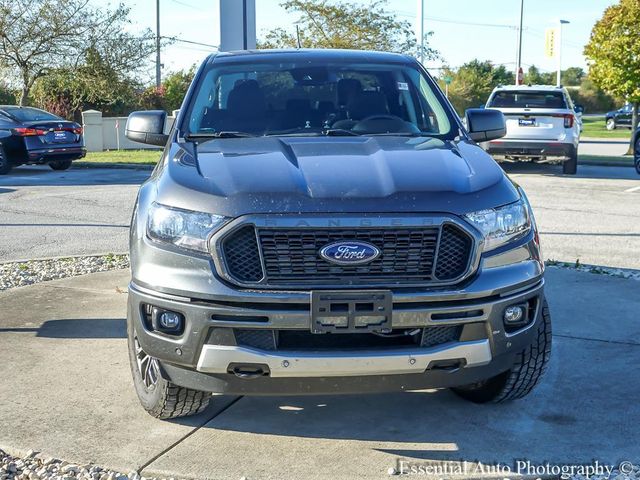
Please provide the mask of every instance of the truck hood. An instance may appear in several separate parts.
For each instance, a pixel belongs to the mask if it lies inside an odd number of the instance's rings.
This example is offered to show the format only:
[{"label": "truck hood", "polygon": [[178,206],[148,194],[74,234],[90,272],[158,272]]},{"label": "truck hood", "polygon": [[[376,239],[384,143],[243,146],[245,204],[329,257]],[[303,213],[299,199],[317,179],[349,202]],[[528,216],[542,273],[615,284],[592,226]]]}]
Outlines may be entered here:
[{"label": "truck hood", "polygon": [[167,163],[158,180],[158,202],[183,208],[234,216],[251,213],[334,212],[338,213],[389,212],[397,213],[436,212],[463,213],[510,203],[518,198],[518,192],[494,160],[479,147],[466,141],[451,142],[422,137],[258,137],[252,138],[211,140],[198,146],[196,152],[188,153],[176,144],[168,151]]}]

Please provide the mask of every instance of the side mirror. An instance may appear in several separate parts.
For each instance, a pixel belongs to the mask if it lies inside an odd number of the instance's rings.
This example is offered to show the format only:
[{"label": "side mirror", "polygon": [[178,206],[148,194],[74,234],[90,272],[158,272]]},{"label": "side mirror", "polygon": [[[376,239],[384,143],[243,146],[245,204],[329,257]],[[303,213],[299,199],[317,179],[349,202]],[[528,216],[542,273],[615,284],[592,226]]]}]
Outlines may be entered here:
[{"label": "side mirror", "polygon": [[164,134],[164,129],[167,116],[166,111],[156,110],[150,110],[148,111],[138,111],[131,113],[128,117],[125,130],[125,136],[132,141],[146,144],[160,146],[165,146],[168,140],[168,135]]},{"label": "side mirror", "polygon": [[501,111],[492,109],[468,109],[465,113],[466,124],[469,135],[475,142],[484,142],[500,138],[506,135],[506,125],[503,113]]},{"label": "side mirror", "polygon": [[584,107],[581,105],[574,105],[574,109],[576,113],[580,114],[584,113]]}]

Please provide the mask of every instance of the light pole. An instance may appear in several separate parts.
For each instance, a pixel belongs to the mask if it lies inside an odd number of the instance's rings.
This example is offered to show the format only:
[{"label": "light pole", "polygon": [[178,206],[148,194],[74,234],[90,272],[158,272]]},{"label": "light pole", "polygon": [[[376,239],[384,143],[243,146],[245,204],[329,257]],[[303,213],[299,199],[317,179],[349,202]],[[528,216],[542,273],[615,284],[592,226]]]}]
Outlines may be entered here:
[{"label": "light pole", "polygon": [[558,33],[557,46],[557,83],[556,81],[558,87],[561,86],[561,69],[562,65],[561,61],[562,53],[562,32],[564,24],[569,24],[570,22],[566,20],[559,19]]},{"label": "light pole", "polygon": [[161,66],[160,37],[160,0],[156,0],[156,87],[161,87]]},{"label": "light pole", "polygon": [[516,67],[516,80],[515,78],[516,85],[520,85],[521,81],[520,74],[522,62],[522,47],[523,25],[524,0],[521,0],[520,11],[520,18],[518,34],[519,34],[518,39],[518,47]]},{"label": "light pole", "polygon": [[419,27],[420,36],[419,40],[420,50],[420,62],[424,65],[425,58],[424,47],[425,49],[424,40],[425,33],[424,28],[424,0],[418,0],[418,18],[420,29]]}]

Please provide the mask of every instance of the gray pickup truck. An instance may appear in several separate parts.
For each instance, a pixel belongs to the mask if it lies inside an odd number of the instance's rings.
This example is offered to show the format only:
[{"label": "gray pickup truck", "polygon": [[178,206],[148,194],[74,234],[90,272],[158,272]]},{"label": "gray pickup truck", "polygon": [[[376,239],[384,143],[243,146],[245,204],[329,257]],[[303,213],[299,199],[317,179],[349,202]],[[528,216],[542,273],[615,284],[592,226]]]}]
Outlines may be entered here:
[{"label": "gray pickup truck", "polygon": [[525,194],[475,142],[486,142],[506,134],[503,113],[492,109],[467,111],[465,128],[432,78],[414,58],[397,54],[353,51],[300,49],[287,51],[247,51],[210,55],[198,70],[175,122],[168,127],[165,111],[135,112],[129,116],[125,133],[131,140],[164,147],[163,156],[148,181],[140,189],[131,224],[131,278],[128,307],[128,341],[135,388],[144,408],[153,416],[164,419],[201,412],[212,394],[259,395],[338,394],[449,388],[473,402],[500,402],[526,396],[539,381],[551,356],[551,323],[544,295],[544,267],[535,220]]}]

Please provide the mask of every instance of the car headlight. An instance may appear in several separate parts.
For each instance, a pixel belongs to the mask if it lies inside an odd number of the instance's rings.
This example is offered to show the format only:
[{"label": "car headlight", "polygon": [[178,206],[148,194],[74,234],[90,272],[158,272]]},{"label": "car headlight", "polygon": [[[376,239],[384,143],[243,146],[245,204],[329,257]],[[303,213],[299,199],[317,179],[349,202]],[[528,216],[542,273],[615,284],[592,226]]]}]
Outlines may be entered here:
[{"label": "car headlight", "polygon": [[464,215],[474,226],[478,228],[483,235],[485,240],[484,245],[484,251],[488,251],[496,248],[508,242],[521,237],[528,233],[532,225],[532,219],[526,201],[523,197],[517,202],[493,209],[483,210]]},{"label": "car headlight", "polygon": [[225,222],[225,217],[208,213],[196,212],[173,208],[153,203],[148,213],[147,232],[148,237],[155,241],[174,245],[181,248],[202,252],[208,252],[207,242],[210,235]]}]

